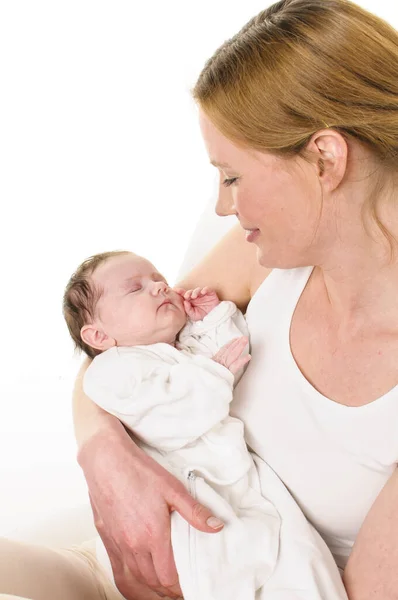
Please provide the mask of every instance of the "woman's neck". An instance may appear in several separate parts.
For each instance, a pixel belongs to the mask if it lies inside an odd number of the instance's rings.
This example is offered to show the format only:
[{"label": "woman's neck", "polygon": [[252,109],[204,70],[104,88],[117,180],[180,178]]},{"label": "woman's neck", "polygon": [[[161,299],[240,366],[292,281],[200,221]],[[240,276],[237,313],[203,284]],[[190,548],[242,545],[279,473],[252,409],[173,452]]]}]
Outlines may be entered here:
[{"label": "woman's neck", "polygon": [[343,331],[354,333],[359,330],[364,331],[368,329],[387,330],[398,330],[398,244],[395,249],[395,253],[392,259],[388,247],[381,252],[380,245],[374,245],[370,244],[365,253],[356,248],[343,248],[333,256],[324,265],[319,265],[316,269],[326,292],[333,317]]},{"label": "woman's neck", "polygon": [[[380,173],[368,173],[369,163],[363,159],[364,151],[360,148],[356,148],[345,182],[337,189],[331,204],[334,208],[334,223],[330,231],[335,231],[329,239],[329,245],[323,249],[316,270],[321,276],[331,310],[337,324],[344,331],[364,331],[367,327],[380,330],[393,327],[398,331],[398,195],[392,178],[382,177]],[[377,214],[380,221],[391,236],[386,237],[368,208],[365,211],[364,199],[375,194],[379,190],[376,206]],[[373,175],[378,178],[373,181]]]}]

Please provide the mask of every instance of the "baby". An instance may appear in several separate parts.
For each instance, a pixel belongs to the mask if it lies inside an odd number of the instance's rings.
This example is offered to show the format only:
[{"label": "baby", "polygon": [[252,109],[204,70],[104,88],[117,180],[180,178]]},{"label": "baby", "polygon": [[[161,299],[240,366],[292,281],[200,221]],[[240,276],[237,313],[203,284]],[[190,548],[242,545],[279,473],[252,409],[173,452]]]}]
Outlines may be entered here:
[{"label": "baby", "polygon": [[[164,278],[148,260],[128,252],[112,252],[94,256],[83,263],[69,281],[64,296],[63,311],[70,333],[76,345],[94,359],[84,377],[84,392],[102,408],[116,416],[133,432],[141,447],[184,483],[192,495],[225,523],[225,527],[214,536],[193,529],[176,511],[171,514],[172,545],[184,599],[229,600],[233,598],[241,600],[269,599],[296,598],[295,590],[303,591],[302,577],[306,571],[300,568],[300,550],[293,544],[283,546],[287,557],[286,572],[276,568],[280,544],[281,527],[280,516],[273,504],[262,496],[256,465],[245,444],[242,421],[228,415],[233,388],[249,360],[247,330],[243,316],[232,302],[221,302],[214,291],[207,288],[191,290],[171,289]],[[339,576],[330,576],[322,564],[322,591],[326,585],[329,599],[346,599]],[[325,596],[318,592],[318,576],[313,583],[305,582],[311,594],[302,597],[317,600]],[[100,540],[97,547],[98,557],[112,577],[109,560]],[[302,572],[298,582],[289,574],[293,566]],[[276,569],[277,578],[271,576]]]},{"label": "baby", "polygon": [[[269,575],[276,559],[279,519],[273,507],[252,489],[255,470],[244,440],[242,422],[228,416],[234,382],[249,359],[246,321],[232,302],[220,302],[215,292],[207,288],[186,291],[171,289],[164,278],[148,260],[127,252],[97,255],[85,261],[71,278],[64,295],[64,316],[75,344],[94,359],[84,378],[84,392],[104,409],[118,417],[134,434],[143,448],[182,481],[204,503],[230,525],[214,537],[192,529],[176,512],[172,518],[172,539],[181,586],[186,600],[192,597],[196,568],[200,574],[200,598],[229,599],[240,589],[239,598],[251,600]],[[194,534],[197,538],[195,562],[189,562],[188,540]]]},{"label": "baby", "polygon": [[[217,318],[228,325],[221,328],[223,339],[230,341],[224,349],[211,359],[225,366],[234,374],[251,359],[246,352],[248,341],[240,331],[247,331],[244,319],[240,312],[229,302],[220,303],[216,293],[206,288],[188,291],[171,289],[164,278],[148,260],[128,252],[110,252],[91,257],[80,266],[69,282],[64,297],[64,314],[69,330],[77,348],[82,349],[92,358],[113,347],[147,345],[163,343],[176,347],[178,334],[183,335],[187,342],[191,334],[190,329],[184,329],[188,319],[191,323],[203,320],[212,310],[221,305],[217,310]],[[220,350],[220,338],[212,339],[207,335],[202,338],[201,352],[210,355]],[[231,342],[233,334],[241,338]],[[192,355],[197,344],[193,340]],[[215,324],[214,315],[211,323]]]}]

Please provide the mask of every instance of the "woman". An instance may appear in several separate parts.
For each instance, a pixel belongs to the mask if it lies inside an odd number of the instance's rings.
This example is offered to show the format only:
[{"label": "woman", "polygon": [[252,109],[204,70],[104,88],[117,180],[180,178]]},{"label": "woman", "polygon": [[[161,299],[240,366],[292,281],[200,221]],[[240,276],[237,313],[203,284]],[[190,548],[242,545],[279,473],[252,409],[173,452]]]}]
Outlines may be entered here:
[{"label": "woman", "polygon": [[[260,459],[269,463],[328,544],[342,571],[350,600],[388,600],[398,597],[398,434],[398,253],[398,33],[381,20],[345,0],[283,0],[259,14],[209,59],[193,92],[200,109],[201,128],[211,162],[220,170],[219,215],[235,214],[240,222],[180,285],[189,287],[213,285],[221,297],[235,301],[246,313],[252,344],[252,363],[237,389],[232,412],[244,421],[248,443]],[[83,394],[81,384],[84,366],[76,383],[74,402],[80,464],[86,475],[97,526],[109,554],[118,588],[128,600],[149,600],[165,594],[176,599],[180,594],[170,543],[170,511],[176,510],[195,527],[217,536],[210,511],[194,502],[183,486],[139,450],[118,421],[92,404]],[[42,557],[30,581],[37,581],[50,559]],[[101,575],[89,549],[85,549],[96,582]],[[3,590],[28,596],[31,584]],[[114,597],[109,590],[86,598]],[[65,555],[56,558],[65,566]]]}]

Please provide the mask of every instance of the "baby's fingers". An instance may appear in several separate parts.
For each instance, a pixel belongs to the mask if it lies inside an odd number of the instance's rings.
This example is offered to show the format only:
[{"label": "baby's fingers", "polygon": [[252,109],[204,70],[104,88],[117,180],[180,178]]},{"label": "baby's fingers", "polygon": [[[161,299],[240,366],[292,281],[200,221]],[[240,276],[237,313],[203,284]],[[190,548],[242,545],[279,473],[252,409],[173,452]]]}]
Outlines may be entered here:
[{"label": "baby's fingers", "polygon": [[240,337],[234,338],[230,341],[225,344],[220,350],[220,352],[224,351],[228,351],[229,352],[237,347],[244,347],[248,344],[248,339],[245,335]]},{"label": "baby's fingers", "polygon": [[188,301],[184,299],[184,309],[187,315],[190,316],[193,314],[194,314],[194,309],[191,304],[190,301]]},{"label": "baby's fingers", "polygon": [[184,295],[184,299],[189,300],[192,298],[192,293],[193,295],[194,290],[187,290]]},{"label": "baby's fingers", "polygon": [[174,291],[178,294],[182,296],[184,296],[186,292],[186,290],[185,289],[176,287],[177,288],[173,288],[173,292]]},{"label": "baby's fingers", "polygon": [[247,346],[248,342],[248,338],[245,336],[240,337],[242,338],[238,338],[232,341],[228,347],[224,347],[227,351],[227,355],[229,359],[230,363],[237,359],[240,356]]},{"label": "baby's fingers", "polygon": [[209,293],[210,290],[207,286],[203,288],[197,287],[197,288],[185,291],[183,295],[186,300],[194,300],[198,298],[199,296],[203,296]]},{"label": "baby's fingers", "polygon": [[242,358],[246,358],[241,356],[242,355],[243,349],[239,349],[241,350],[234,350],[234,352],[227,355],[226,360],[227,365],[231,366],[233,364],[238,360]]},{"label": "baby's fingers", "polygon": [[236,360],[230,365],[229,370],[234,374],[235,374],[246,364],[251,360],[251,355],[246,355],[243,357],[241,357]]},{"label": "baby's fingers", "polygon": [[192,291],[191,299],[196,299],[202,292],[202,288],[198,288],[200,287],[196,288]]},{"label": "baby's fingers", "polygon": [[234,345],[236,345],[240,338],[235,338],[220,348],[220,349],[213,358],[215,360],[222,360],[229,356],[230,350]]}]

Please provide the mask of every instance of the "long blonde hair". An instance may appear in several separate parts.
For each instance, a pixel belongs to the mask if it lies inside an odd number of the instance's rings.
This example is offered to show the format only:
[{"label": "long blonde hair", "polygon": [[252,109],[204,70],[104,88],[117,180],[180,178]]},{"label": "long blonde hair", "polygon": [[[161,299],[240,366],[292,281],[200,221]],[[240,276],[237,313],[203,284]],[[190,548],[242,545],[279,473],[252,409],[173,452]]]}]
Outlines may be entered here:
[{"label": "long blonde hair", "polygon": [[224,43],[206,63],[193,90],[193,96],[207,116],[226,137],[237,143],[257,150],[270,152],[283,156],[306,156],[305,148],[314,132],[326,127],[332,127],[345,136],[350,136],[359,140],[371,149],[379,167],[379,174],[369,199],[369,207],[377,223],[387,238],[391,236],[377,214],[376,197],[387,174],[396,175],[398,171],[398,32],[383,20],[347,0],[281,0],[260,13],[252,19],[232,38]]}]

